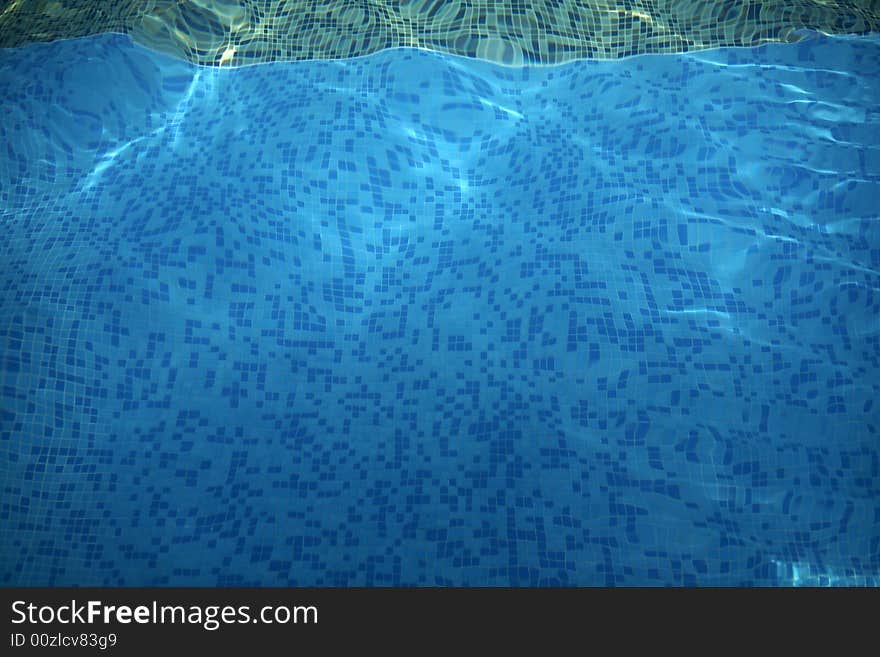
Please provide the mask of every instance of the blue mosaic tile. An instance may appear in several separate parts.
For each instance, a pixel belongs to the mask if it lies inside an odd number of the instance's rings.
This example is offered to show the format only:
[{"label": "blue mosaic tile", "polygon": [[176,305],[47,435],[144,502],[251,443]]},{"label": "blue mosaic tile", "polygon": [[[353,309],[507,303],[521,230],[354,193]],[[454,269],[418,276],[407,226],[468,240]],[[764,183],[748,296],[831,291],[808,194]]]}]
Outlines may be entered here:
[{"label": "blue mosaic tile", "polygon": [[1,51],[0,232],[0,582],[7,585],[707,585],[877,584],[880,580],[880,235],[880,37],[808,38],[797,43],[517,69],[415,49],[396,49],[359,59],[269,64],[235,69],[201,68],[133,45],[125,36],[105,35]]}]

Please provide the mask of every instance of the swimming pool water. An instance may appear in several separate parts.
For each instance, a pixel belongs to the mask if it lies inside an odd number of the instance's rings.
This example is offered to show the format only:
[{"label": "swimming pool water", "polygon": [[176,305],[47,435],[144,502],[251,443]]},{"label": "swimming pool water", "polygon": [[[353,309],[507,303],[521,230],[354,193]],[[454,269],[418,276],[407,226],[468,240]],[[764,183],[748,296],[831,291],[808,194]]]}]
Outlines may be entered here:
[{"label": "swimming pool water", "polygon": [[136,43],[207,66],[238,66],[271,61],[350,58],[396,47],[418,47],[515,65],[542,63],[551,64],[585,58],[610,59],[657,52],[675,53],[724,46],[756,46],[765,42],[797,39],[797,30],[810,29],[829,34],[861,34],[880,31],[880,2],[873,0],[517,0],[227,0],[0,0],[0,47],[13,47],[33,42],[110,32],[128,33]]},{"label": "swimming pool water", "polygon": [[350,60],[277,63],[234,69],[201,68],[148,50],[117,34],[0,50],[0,91],[6,115],[0,126],[0,520],[0,582],[21,585],[665,585],[877,584],[880,573],[880,341],[880,85],[879,37],[810,37],[798,43],[518,69],[417,49],[396,49]]}]

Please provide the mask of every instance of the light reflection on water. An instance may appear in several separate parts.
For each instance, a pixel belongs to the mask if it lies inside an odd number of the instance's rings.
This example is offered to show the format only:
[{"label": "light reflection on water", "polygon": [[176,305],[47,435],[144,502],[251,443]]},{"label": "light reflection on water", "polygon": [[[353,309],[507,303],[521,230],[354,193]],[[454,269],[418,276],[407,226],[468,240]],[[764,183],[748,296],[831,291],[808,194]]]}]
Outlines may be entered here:
[{"label": "light reflection on water", "polygon": [[832,33],[863,33],[880,29],[880,9],[855,0],[818,3],[811,0],[769,0],[750,10],[744,3],[701,0],[662,2],[658,0],[572,0],[523,3],[489,0],[439,2],[435,0],[348,2],[340,0],[115,0],[98,4],[91,0],[8,0],[0,13],[0,47],[112,31],[129,33],[137,42],[200,64],[234,66],[268,61],[349,58],[395,47],[418,47],[449,52],[515,66],[527,63],[556,63],[583,58],[611,59],[652,52],[676,52],[721,46],[754,45],[770,41],[799,39],[802,27]]}]

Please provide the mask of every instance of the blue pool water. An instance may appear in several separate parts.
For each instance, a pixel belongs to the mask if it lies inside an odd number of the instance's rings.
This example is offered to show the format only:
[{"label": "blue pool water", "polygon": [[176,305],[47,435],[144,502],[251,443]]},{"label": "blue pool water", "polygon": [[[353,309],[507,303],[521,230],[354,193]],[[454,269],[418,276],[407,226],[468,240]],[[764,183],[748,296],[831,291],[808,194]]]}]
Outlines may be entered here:
[{"label": "blue pool water", "polygon": [[812,37],[797,43],[517,69],[420,50],[398,49],[347,61],[278,63],[235,69],[199,68],[107,35],[0,51],[0,440],[0,583],[34,585],[383,585],[878,584],[880,575],[880,37]]}]

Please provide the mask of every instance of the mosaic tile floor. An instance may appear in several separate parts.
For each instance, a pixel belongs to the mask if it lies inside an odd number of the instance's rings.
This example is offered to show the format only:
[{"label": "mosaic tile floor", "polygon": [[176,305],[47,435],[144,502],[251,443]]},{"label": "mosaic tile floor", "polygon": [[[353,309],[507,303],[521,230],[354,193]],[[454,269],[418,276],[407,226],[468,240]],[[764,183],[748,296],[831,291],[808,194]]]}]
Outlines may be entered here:
[{"label": "mosaic tile floor", "polygon": [[0,127],[0,582],[5,584],[256,585],[880,584],[880,87],[880,37],[811,37],[795,43],[517,69],[425,50],[390,50],[366,58],[233,68],[199,67],[136,45],[123,35],[106,35],[0,51],[0,89],[6,113]]},{"label": "mosaic tile floor", "polygon": [[748,46],[770,41],[795,39],[803,28],[834,33],[863,33],[880,30],[880,3],[876,0],[762,0],[598,0],[580,1],[540,0],[535,2],[479,0],[475,2],[363,0],[357,1],[281,0],[0,0],[0,46],[17,46],[35,40],[48,40],[112,31],[129,33],[137,42],[200,64],[232,66],[279,60],[334,59],[365,55],[390,47],[415,46],[515,65],[525,63],[556,63],[582,58],[610,59],[645,53],[678,52],[721,46]]}]

